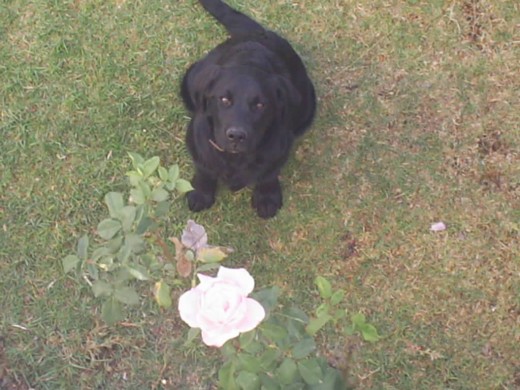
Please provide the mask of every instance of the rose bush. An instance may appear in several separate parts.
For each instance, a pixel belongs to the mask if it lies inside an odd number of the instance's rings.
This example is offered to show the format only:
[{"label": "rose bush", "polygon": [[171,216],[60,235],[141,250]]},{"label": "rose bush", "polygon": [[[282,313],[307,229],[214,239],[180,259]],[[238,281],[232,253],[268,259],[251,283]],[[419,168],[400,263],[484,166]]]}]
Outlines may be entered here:
[{"label": "rose bush", "polygon": [[241,333],[253,330],[264,318],[266,314],[262,304],[247,296],[254,290],[254,278],[244,269],[233,269],[220,266],[216,277],[212,277],[202,274],[197,274],[200,284],[181,295],[178,305],[179,312],[182,320],[186,322],[191,328],[200,328],[203,341],[208,346],[222,347],[228,340],[236,337]]}]

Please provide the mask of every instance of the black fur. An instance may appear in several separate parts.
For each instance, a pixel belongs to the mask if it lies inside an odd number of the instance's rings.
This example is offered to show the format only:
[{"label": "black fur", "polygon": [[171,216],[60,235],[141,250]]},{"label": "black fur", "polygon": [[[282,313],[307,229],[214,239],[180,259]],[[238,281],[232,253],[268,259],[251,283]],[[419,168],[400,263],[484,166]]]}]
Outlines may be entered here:
[{"label": "black fur", "polygon": [[261,218],[273,217],[282,205],[282,192],[278,177],[281,169],[287,159],[295,137],[302,135],[312,122],[316,107],[315,92],[302,61],[288,42],[273,32],[265,29],[251,18],[231,8],[220,0],[199,0],[202,6],[228,30],[230,38],[215,48],[188,69],[182,81],[181,94],[187,109],[191,112],[192,116],[187,132],[186,141],[194,162],[196,171],[192,180],[193,190],[187,194],[189,208],[193,211],[199,211],[213,206],[218,181],[223,181],[233,192],[248,186],[254,186],[252,204]]}]

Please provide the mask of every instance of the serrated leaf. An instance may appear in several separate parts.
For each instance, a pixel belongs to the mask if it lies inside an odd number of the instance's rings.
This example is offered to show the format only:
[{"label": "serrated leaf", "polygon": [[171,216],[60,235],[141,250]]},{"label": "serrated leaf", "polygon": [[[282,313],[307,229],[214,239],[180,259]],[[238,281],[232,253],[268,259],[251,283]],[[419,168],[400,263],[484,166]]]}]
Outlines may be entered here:
[{"label": "serrated leaf", "polygon": [[236,382],[239,388],[243,390],[256,390],[260,388],[260,380],[259,376],[254,373],[249,372],[245,371],[240,371],[236,379]]},{"label": "serrated leaf", "polygon": [[95,249],[92,254],[91,259],[95,262],[97,262],[101,257],[110,255],[112,253],[108,247],[104,246],[103,246]]},{"label": "serrated leaf", "polygon": [[92,289],[95,297],[105,296],[109,296],[112,294],[113,290],[112,286],[108,283],[99,279],[92,284]]},{"label": "serrated leaf", "polygon": [[155,211],[155,217],[160,218],[165,216],[168,215],[170,208],[170,201],[166,200],[156,204]]},{"label": "serrated leaf", "polygon": [[89,262],[86,263],[86,268],[87,272],[91,279],[96,280],[100,279],[99,278],[99,270],[95,263]]},{"label": "serrated leaf", "polygon": [[299,342],[294,346],[292,351],[292,355],[294,359],[302,359],[308,356],[316,349],[316,345],[314,340],[315,339],[307,337],[309,338],[304,339]]},{"label": "serrated leaf", "polygon": [[79,257],[75,255],[69,255],[62,259],[62,264],[64,271],[65,274],[69,273],[72,270],[76,268],[80,262],[81,261]]},{"label": "serrated leaf", "polygon": [[169,197],[169,192],[164,189],[159,187],[154,189],[151,194],[151,199],[156,202],[161,202],[166,201]]},{"label": "serrated leaf", "polygon": [[257,373],[262,371],[262,367],[260,365],[260,359],[256,357],[246,353],[239,353],[236,357],[239,364],[238,369],[247,371],[253,373]]},{"label": "serrated leaf", "polygon": [[143,236],[138,234],[132,233],[130,233],[125,236],[124,245],[128,246],[131,250],[134,253],[138,253],[142,251],[145,247],[145,242]]},{"label": "serrated leaf", "polygon": [[113,293],[114,298],[118,300],[118,301],[128,305],[137,305],[139,302],[139,297],[137,293],[134,288],[127,286],[123,286],[125,287],[119,287],[114,289],[114,295]]},{"label": "serrated leaf", "polygon": [[238,388],[234,378],[235,372],[235,367],[232,361],[228,361],[219,369],[218,374],[219,384],[220,388],[228,390],[238,390]]},{"label": "serrated leaf", "polygon": [[244,349],[248,347],[254,340],[256,336],[256,330],[252,330],[244,333],[241,333],[239,337],[239,342],[241,349]]},{"label": "serrated leaf", "polygon": [[121,229],[121,222],[113,219],[105,219],[98,224],[97,228],[97,232],[100,237],[106,240],[109,240],[113,238]]},{"label": "serrated leaf", "polygon": [[171,293],[171,289],[169,285],[162,280],[156,282],[154,288],[154,296],[156,301],[160,307],[169,308],[172,304]]},{"label": "serrated leaf", "polygon": [[315,385],[319,383],[323,378],[323,373],[321,368],[316,359],[309,359],[297,363],[299,374],[308,385]]},{"label": "serrated leaf", "polygon": [[88,235],[84,235],[78,240],[77,249],[77,255],[80,259],[84,261],[88,259],[88,254],[89,240]]},{"label": "serrated leaf", "polygon": [[197,254],[196,258],[203,263],[217,263],[223,261],[228,255],[232,251],[228,248],[221,247],[215,246],[211,247],[204,247],[197,250],[196,254]]},{"label": "serrated leaf", "polygon": [[317,276],[315,280],[315,283],[318,289],[320,296],[324,299],[329,299],[332,295],[332,287],[329,281],[323,277],[321,276]]},{"label": "serrated leaf", "polygon": [[124,202],[122,193],[116,192],[110,192],[105,195],[104,200],[109,212],[110,217],[114,219],[118,219],[120,213],[124,206]]},{"label": "serrated leaf", "polygon": [[157,156],[155,156],[145,161],[142,165],[142,167],[144,178],[147,178],[152,175],[159,166],[160,162],[160,158]]},{"label": "serrated leaf", "polygon": [[295,380],[298,374],[298,368],[296,364],[293,359],[285,358],[276,371],[276,377],[281,384],[287,385],[292,384]]},{"label": "serrated leaf", "polygon": [[276,286],[271,287],[267,288],[251,293],[251,297],[261,303],[265,310],[269,312],[275,308],[277,304],[279,295],[280,295],[280,289]]},{"label": "serrated leaf", "polygon": [[269,371],[275,367],[277,359],[280,357],[281,352],[277,349],[267,349],[260,357],[260,364],[264,371]]},{"label": "serrated leaf", "polygon": [[306,327],[306,331],[309,335],[313,336],[322,328],[332,319],[332,316],[328,314],[324,314],[319,317],[311,319]]},{"label": "serrated leaf", "polygon": [[287,331],[284,327],[274,324],[270,322],[265,322],[260,325],[260,330],[264,336],[271,340],[277,342],[275,341],[281,340],[287,337],[288,335]]},{"label": "serrated leaf", "polygon": [[175,187],[178,192],[182,194],[193,190],[194,189],[189,181],[188,181],[184,179],[178,179],[175,183]]},{"label": "serrated leaf", "polygon": [[102,308],[102,313],[101,311],[102,318],[106,323],[110,325],[114,324],[119,321],[120,321],[124,318],[121,303],[116,300],[112,298],[109,298],[103,303]]}]

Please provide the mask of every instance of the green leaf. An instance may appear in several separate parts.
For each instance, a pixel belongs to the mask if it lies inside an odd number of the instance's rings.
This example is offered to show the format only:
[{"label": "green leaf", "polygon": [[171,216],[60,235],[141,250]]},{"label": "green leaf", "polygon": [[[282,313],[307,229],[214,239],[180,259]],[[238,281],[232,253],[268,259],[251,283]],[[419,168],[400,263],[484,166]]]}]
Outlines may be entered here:
[{"label": "green leaf", "polygon": [[330,301],[332,305],[337,305],[343,301],[345,294],[346,293],[342,290],[337,290],[339,291],[334,292],[332,296]]},{"label": "green leaf", "polygon": [[134,206],[124,206],[118,213],[118,219],[121,221],[122,227],[125,232],[129,232],[132,228],[133,225],[136,218],[136,207]]},{"label": "green leaf", "polygon": [[209,264],[204,264],[199,267],[196,268],[196,273],[205,272],[212,270],[218,269],[221,266],[217,263],[207,263]]},{"label": "green leaf", "polygon": [[322,370],[320,366],[315,358],[302,361],[297,364],[300,375],[303,379],[308,385],[315,385],[319,383],[323,378],[323,374]]},{"label": "green leaf", "polygon": [[365,324],[363,328],[361,328],[361,330],[362,336],[364,340],[370,342],[374,342],[379,341],[380,337],[377,330],[373,325],[369,324]]},{"label": "green leaf", "polygon": [[105,195],[104,200],[108,208],[110,217],[114,219],[119,219],[120,213],[124,206],[124,203],[122,194],[118,192],[110,192]]},{"label": "green leaf", "polygon": [[139,186],[138,188],[134,188],[130,190],[130,202],[140,205],[144,204],[146,201],[146,197],[143,191]]},{"label": "green leaf", "polygon": [[313,336],[334,317],[328,314],[324,314],[319,317],[311,319],[309,323],[306,327],[306,331],[309,335]]},{"label": "green leaf", "polygon": [[325,302],[318,306],[316,310],[316,316],[319,317],[329,314],[330,306],[329,304]]},{"label": "green leaf", "polygon": [[196,338],[198,338],[201,333],[201,332],[200,328],[190,328],[188,332],[187,338],[184,344],[185,347],[189,346]]},{"label": "green leaf", "polygon": [[158,168],[158,174],[161,181],[166,182],[170,179],[169,178],[168,172],[164,167],[160,166]]},{"label": "green leaf", "polygon": [[317,276],[315,280],[315,283],[317,287],[321,297],[324,299],[329,299],[332,295],[332,287],[329,281],[323,277],[321,276]]},{"label": "green leaf", "polygon": [[176,182],[175,187],[178,192],[182,194],[193,190],[193,188],[190,182],[184,179],[178,179]]},{"label": "green leaf", "polygon": [[150,277],[146,268],[138,264],[130,264],[126,266],[126,268],[130,274],[131,275],[136,279],[138,280],[145,281],[150,279]]},{"label": "green leaf", "polygon": [[262,373],[261,375],[260,373],[260,378],[262,386],[261,389],[264,390],[285,390],[285,388],[283,388],[278,384],[276,380],[269,376],[269,375]]},{"label": "green leaf", "polygon": [[294,383],[298,374],[298,368],[294,360],[289,358],[285,358],[278,368],[275,373],[276,377],[281,384],[288,385]]},{"label": "green leaf", "polygon": [[75,255],[69,255],[62,259],[62,263],[65,274],[69,273],[72,270],[76,268],[80,262],[81,261],[79,257]]},{"label": "green leaf", "polygon": [[216,263],[220,262],[226,258],[229,252],[228,248],[214,246],[216,247],[204,247],[197,250],[197,260],[198,260],[204,263]]},{"label": "green leaf", "polygon": [[270,322],[265,322],[260,325],[260,330],[264,336],[271,340],[277,342],[275,341],[281,340],[287,338],[288,334],[286,329],[284,327],[274,324]]},{"label": "green leaf", "polygon": [[168,173],[168,181],[172,182],[170,183],[174,183],[179,179],[180,169],[179,171],[179,167],[177,164],[170,166]]},{"label": "green leaf", "polygon": [[123,286],[125,287],[119,287],[114,290],[114,298],[118,300],[118,301],[128,305],[137,305],[139,302],[139,297],[137,293],[134,288],[127,286]]},{"label": "green leaf", "polygon": [[98,280],[99,278],[99,270],[97,266],[91,262],[87,262],[86,264],[86,268],[89,275],[93,280]]},{"label": "green leaf", "polygon": [[128,154],[132,162],[134,169],[138,169],[139,166],[143,165],[145,161],[143,157],[139,154],[137,153],[129,152]]},{"label": "green leaf", "polygon": [[158,187],[153,190],[151,194],[151,199],[156,202],[161,202],[166,201],[169,197],[169,192],[164,189],[160,187]]},{"label": "green leaf", "polygon": [[103,246],[95,249],[92,254],[91,259],[95,262],[96,262],[101,258],[104,256],[107,256],[111,254],[112,253],[108,247],[104,246]]},{"label": "green leaf", "polygon": [[240,389],[245,390],[256,390],[260,388],[260,380],[259,376],[253,373],[245,371],[240,371],[236,379],[236,382]]},{"label": "green leaf", "polygon": [[104,302],[102,306],[102,310],[101,314],[102,318],[106,323],[110,325],[114,324],[119,321],[120,321],[124,318],[121,303],[113,298],[110,298]]},{"label": "green leaf", "polygon": [[308,356],[316,349],[316,345],[314,339],[309,337],[297,343],[294,347],[292,351],[292,354],[293,358],[298,359],[302,359]]},{"label": "green leaf", "polygon": [[89,240],[88,235],[84,235],[78,240],[77,249],[77,255],[80,259],[84,261],[87,260],[88,256],[88,252]]},{"label": "green leaf", "polygon": [[243,350],[248,353],[252,354],[256,354],[263,350],[264,348],[264,344],[258,341],[252,341],[252,342],[244,346],[241,346],[242,350]]},{"label": "green leaf", "polygon": [[92,289],[95,297],[105,296],[109,296],[112,294],[113,290],[112,286],[108,283],[104,281],[100,280],[96,280],[92,285]]},{"label": "green leaf", "polygon": [[119,221],[112,219],[105,219],[98,224],[97,228],[97,232],[100,237],[106,240],[109,240],[113,238],[121,229],[121,224]]},{"label": "green leaf", "polygon": [[355,313],[351,318],[352,322],[356,327],[361,328],[366,323],[366,319],[364,315],[361,313]]},{"label": "green leaf", "polygon": [[254,328],[253,330],[243,333],[240,334],[239,339],[240,348],[243,349],[247,348],[255,339],[256,337],[256,331]]},{"label": "green leaf", "polygon": [[234,378],[235,372],[235,367],[232,361],[228,361],[221,367],[218,373],[219,384],[220,388],[227,390],[238,390],[238,387],[236,383]]},{"label": "green leaf", "polygon": [[147,178],[153,174],[155,170],[159,167],[160,162],[160,158],[158,156],[154,156],[146,161],[142,164],[142,167],[144,178]]},{"label": "green leaf", "polygon": [[145,247],[145,242],[143,236],[138,234],[132,233],[130,233],[125,236],[124,245],[128,246],[134,254],[135,253],[140,253]]},{"label": "green leaf", "polygon": [[160,218],[165,216],[169,213],[170,207],[170,202],[167,200],[163,201],[156,204],[155,211],[155,217]]},{"label": "green leaf", "polygon": [[260,362],[259,358],[257,358],[249,354],[244,353],[240,353],[238,354],[237,355],[237,360],[239,364],[239,368],[243,370],[245,370],[252,373],[258,373],[262,371],[262,367],[260,366]]},{"label": "green leaf", "polygon": [[156,301],[160,307],[169,308],[172,304],[171,293],[171,289],[169,285],[162,280],[156,282],[154,289],[154,296]]},{"label": "green leaf", "polygon": [[260,357],[260,364],[262,368],[266,371],[269,371],[274,368],[276,364],[276,360],[279,358],[281,353],[278,349],[273,348],[265,351]]},{"label": "green leaf", "polygon": [[263,289],[258,291],[251,294],[251,297],[261,303],[265,310],[269,312],[275,308],[277,304],[278,298],[280,294],[280,289],[276,286],[271,287]]},{"label": "green leaf", "polygon": [[131,186],[136,187],[137,187],[142,180],[144,180],[143,177],[142,173],[141,173],[137,171],[130,171],[126,173],[126,175],[129,179]]}]

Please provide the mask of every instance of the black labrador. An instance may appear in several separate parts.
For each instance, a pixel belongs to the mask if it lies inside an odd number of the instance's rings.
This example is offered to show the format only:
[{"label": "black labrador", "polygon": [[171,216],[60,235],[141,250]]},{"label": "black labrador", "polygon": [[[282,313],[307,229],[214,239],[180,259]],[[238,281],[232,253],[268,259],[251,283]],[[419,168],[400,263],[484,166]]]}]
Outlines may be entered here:
[{"label": "black labrador", "polygon": [[215,48],[188,69],[182,81],[181,92],[185,105],[192,115],[187,132],[186,141],[196,169],[192,182],[194,190],[187,194],[189,208],[193,211],[199,211],[213,206],[218,181],[224,182],[233,192],[248,186],[254,186],[252,204],[261,218],[272,218],[282,206],[282,191],[278,176],[287,159],[294,140],[310,126],[316,110],[316,99],[313,85],[300,58],[288,42],[273,32],[265,29],[251,18],[233,9],[220,0],[199,0],[202,6],[227,29],[231,37]]}]

